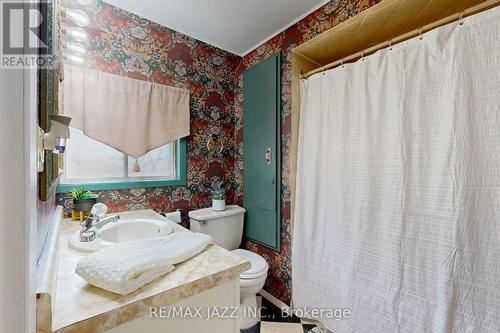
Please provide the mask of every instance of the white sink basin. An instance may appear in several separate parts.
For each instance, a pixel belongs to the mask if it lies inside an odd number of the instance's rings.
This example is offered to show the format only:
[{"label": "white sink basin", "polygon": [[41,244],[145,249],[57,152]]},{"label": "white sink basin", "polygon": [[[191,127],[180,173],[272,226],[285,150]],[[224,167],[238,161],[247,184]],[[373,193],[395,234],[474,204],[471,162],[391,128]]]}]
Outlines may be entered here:
[{"label": "white sink basin", "polygon": [[119,243],[142,239],[150,239],[165,236],[169,234],[173,231],[172,223],[167,220],[154,219],[150,218],[122,218],[117,222],[108,224],[98,230],[96,239],[89,242],[81,242],[79,239],[79,232],[75,234],[75,236],[70,239],[69,243],[72,248],[78,251],[85,252],[94,252],[104,247]]}]

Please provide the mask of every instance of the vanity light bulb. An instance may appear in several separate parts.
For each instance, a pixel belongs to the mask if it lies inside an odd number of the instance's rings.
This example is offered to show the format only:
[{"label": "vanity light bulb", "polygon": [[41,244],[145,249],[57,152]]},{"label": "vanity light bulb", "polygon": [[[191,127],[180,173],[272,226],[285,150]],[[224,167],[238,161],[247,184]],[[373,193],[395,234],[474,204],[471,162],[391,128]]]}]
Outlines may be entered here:
[{"label": "vanity light bulb", "polygon": [[79,43],[74,43],[68,42],[67,45],[67,50],[74,54],[79,55],[85,55],[87,51],[87,50],[83,44]]},{"label": "vanity light bulb", "polygon": [[94,4],[95,1],[93,0],[78,0],[78,3],[83,6],[88,6],[92,4]]},{"label": "vanity light bulb", "polygon": [[90,21],[89,17],[84,11],[75,9],[66,9],[66,17],[71,20],[76,24],[81,27],[84,27],[89,25]]},{"label": "vanity light bulb", "polygon": [[75,55],[71,54],[64,53],[63,55],[64,59],[65,59],[77,65],[84,65],[85,63],[85,59],[80,56]]},{"label": "vanity light bulb", "polygon": [[83,43],[87,41],[88,40],[88,36],[87,32],[83,29],[78,27],[70,27],[66,28],[66,33],[69,38],[77,42]]}]

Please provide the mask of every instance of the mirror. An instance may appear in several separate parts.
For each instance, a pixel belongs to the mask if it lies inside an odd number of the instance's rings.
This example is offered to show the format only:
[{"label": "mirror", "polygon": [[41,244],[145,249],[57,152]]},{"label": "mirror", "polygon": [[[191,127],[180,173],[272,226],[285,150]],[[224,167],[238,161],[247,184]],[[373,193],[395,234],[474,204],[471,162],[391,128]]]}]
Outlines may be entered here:
[{"label": "mirror", "polygon": [[[52,1],[52,6],[40,7],[47,11],[47,19],[40,27],[42,34],[46,34],[49,53],[53,54],[54,61],[52,66],[39,69],[39,125],[45,133],[50,132],[50,116],[62,113],[61,101],[60,97],[63,77],[62,71],[59,42],[59,26],[57,17],[58,9],[58,1]],[[54,197],[59,178],[61,174],[63,157],[63,154],[54,154],[49,151],[45,151],[45,160],[44,171],[39,174],[39,197],[41,201],[46,201]]]}]

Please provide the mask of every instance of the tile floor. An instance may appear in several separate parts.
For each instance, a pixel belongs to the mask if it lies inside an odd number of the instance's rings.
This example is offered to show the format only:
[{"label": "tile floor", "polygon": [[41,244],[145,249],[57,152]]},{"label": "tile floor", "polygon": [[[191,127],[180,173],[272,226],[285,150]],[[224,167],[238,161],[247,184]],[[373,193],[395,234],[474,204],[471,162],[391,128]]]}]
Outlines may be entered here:
[{"label": "tile floor", "polygon": [[301,319],[295,316],[283,316],[281,309],[280,309],[265,299],[258,295],[258,303],[262,307],[261,314],[261,319],[259,323],[253,327],[239,331],[242,333],[334,333],[322,327],[318,327],[315,323],[307,320]]}]

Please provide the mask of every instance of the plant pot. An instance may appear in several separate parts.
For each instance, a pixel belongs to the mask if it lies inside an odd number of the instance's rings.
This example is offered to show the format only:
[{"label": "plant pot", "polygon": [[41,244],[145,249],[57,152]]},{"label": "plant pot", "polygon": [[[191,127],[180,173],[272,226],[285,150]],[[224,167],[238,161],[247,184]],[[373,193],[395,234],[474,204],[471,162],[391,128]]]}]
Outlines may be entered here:
[{"label": "plant pot", "polygon": [[73,202],[73,209],[74,211],[83,212],[90,212],[92,208],[97,202],[97,198],[92,198],[94,199],[74,199]]},{"label": "plant pot", "polygon": [[217,211],[223,211],[227,208],[226,207],[225,199],[219,199],[221,200],[215,199],[213,199],[212,202],[212,210]]}]

